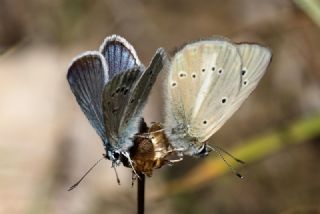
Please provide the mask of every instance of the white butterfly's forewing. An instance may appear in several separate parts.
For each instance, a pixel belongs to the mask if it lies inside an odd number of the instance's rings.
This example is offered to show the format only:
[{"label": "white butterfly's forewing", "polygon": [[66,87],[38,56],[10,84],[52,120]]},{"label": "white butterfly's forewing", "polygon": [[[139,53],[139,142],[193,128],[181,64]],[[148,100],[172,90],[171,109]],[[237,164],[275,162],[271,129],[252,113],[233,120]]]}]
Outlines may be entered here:
[{"label": "white butterfly's forewing", "polygon": [[[226,41],[221,40],[203,41],[187,45],[180,51],[175,56],[169,69],[168,92],[166,126],[170,127],[183,124],[185,125],[186,136],[197,139],[198,142],[202,142],[212,135],[212,130],[215,125],[215,121],[221,120],[226,104],[234,99],[240,88],[241,76],[240,78],[241,60],[237,48],[232,44]],[[221,103],[223,99],[227,99],[227,103]],[[186,145],[177,145],[182,147],[186,148]],[[177,141],[180,144],[182,143]]]},{"label": "white butterfly's forewing", "polygon": [[166,118],[165,122],[169,130],[178,126],[183,127],[183,133],[178,136],[174,136],[172,143],[174,147],[187,148],[186,154],[194,154],[198,148],[222,126],[240,106],[256,86],[265,71],[270,59],[271,55],[268,50],[257,45],[247,45],[249,44],[236,45],[224,40],[212,40],[210,41],[202,41],[190,44],[185,47],[175,55],[169,68],[169,76],[167,84],[167,89]]},{"label": "white butterfly's forewing", "polygon": [[[192,115],[191,126],[194,127],[191,134],[197,138],[201,142],[207,140],[212,134],[218,122],[224,119],[224,114],[227,110],[229,105],[235,100],[240,88],[240,78],[241,58],[240,58],[236,48],[231,43],[219,41],[219,48],[213,47],[209,47],[213,50],[205,55],[202,59],[202,65],[206,65],[208,66],[205,71],[210,72],[200,84],[201,86],[196,98]],[[216,56],[216,61],[211,61],[211,55]],[[214,72],[212,69],[214,65]]]}]

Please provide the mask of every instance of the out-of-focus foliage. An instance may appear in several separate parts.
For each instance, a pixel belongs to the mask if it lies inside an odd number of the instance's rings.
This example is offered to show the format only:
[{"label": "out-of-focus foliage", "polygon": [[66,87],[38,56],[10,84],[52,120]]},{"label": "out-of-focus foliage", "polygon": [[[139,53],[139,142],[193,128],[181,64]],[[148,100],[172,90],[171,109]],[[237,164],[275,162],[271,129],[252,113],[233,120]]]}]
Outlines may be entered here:
[{"label": "out-of-focus foliage", "polygon": [[[198,174],[200,178],[219,168],[227,172],[226,166],[219,160],[211,160],[215,153],[206,159],[187,159],[175,165],[154,172],[154,176],[147,180],[146,212],[161,213],[301,213],[320,212],[320,198],[319,135],[316,131],[311,138],[306,128],[298,136],[308,136],[280,147],[271,147],[280,135],[281,142],[289,142],[281,133],[289,133],[294,121],[317,120],[320,110],[320,54],[319,1],[263,0],[174,0],[108,0],[100,1],[78,0],[30,0],[26,1],[2,0],[0,8],[0,78],[0,213],[135,213],[136,188],[131,188],[131,174],[129,169],[119,168],[122,186],[118,186],[110,162],[102,162],[79,187],[71,192],[66,191],[104,152],[99,138],[87,121],[77,105],[68,87],[65,75],[70,60],[82,51],[96,49],[107,35],[120,34],[129,40],[135,47],[142,61],[147,64],[156,49],[161,46],[171,53],[186,42],[216,35],[226,36],[237,42],[257,42],[269,47],[273,52],[273,62],[258,87],[237,113],[210,141],[232,152],[248,163],[241,168],[241,172],[247,179],[241,180],[229,173],[214,178],[201,180],[198,186],[178,195],[164,195],[160,201],[154,199],[175,179],[185,177],[185,182]],[[161,86],[165,78],[164,71],[152,93],[145,111],[145,119],[149,122],[162,120],[163,108],[163,95]],[[270,145],[259,138],[254,145],[262,145],[252,149],[249,138],[277,132],[275,141],[270,140]],[[191,181],[174,185],[192,186]]]},{"label": "out-of-focus foliage", "polygon": [[306,14],[312,18],[317,25],[320,26],[320,1],[318,0],[295,0],[295,2]]},{"label": "out-of-focus foliage", "polygon": [[[286,127],[277,131],[269,133],[263,136],[257,137],[246,142],[243,145],[233,149],[231,153],[238,158],[246,160],[246,164],[250,164],[282,150],[287,148],[292,144],[299,144],[310,140],[320,135],[320,116],[315,116],[315,117],[294,123],[290,127]],[[187,174],[182,176],[180,179],[175,179],[168,184],[167,187],[161,196],[164,197],[169,194],[175,194],[180,192],[193,190],[215,178],[222,175],[227,171],[231,169],[225,164],[221,158],[208,158],[196,167]],[[226,156],[226,161],[234,161],[231,157]],[[222,155],[226,155],[223,152]]]}]

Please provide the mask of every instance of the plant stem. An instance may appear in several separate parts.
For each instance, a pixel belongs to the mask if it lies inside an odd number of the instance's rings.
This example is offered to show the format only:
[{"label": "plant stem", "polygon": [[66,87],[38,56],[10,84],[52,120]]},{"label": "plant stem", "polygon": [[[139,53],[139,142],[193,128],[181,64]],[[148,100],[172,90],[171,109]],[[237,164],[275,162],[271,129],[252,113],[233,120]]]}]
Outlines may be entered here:
[{"label": "plant stem", "polygon": [[141,173],[139,173],[138,184],[137,195],[137,199],[138,205],[137,203],[138,208],[137,211],[138,209],[137,213],[140,214],[144,214],[144,209],[145,193],[145,175]]}]

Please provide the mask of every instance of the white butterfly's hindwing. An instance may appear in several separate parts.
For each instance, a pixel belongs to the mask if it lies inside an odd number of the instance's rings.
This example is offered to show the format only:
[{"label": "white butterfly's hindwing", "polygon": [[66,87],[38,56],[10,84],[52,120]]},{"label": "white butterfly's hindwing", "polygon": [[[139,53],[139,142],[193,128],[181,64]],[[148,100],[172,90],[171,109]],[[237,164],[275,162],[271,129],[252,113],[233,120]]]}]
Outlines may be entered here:
[{"label": "white butterfly's hindwing", "polygon": [[[175,148],[183,148],[186,155],[193,155],[197,153],[205,141],[213,135],[231,116],[240,106],[256,86],[264,73],[269,62],[271,55],[268,50],[257,45],[236,45],[221,39],[217,40],[201,41],[187,45],[175,55],[169,68],[169,75],[166,87],[167,91],[166,114],[165,123],[169,130],[167,133],[171,139],[171,142]],[[246,70],[245,74],[242,70]]]},{"label": "white butterfly's hindwing", "polygon": [[247,97],[256,87],[258,83],[264,74],[270,62],[272,54],[269,49],[262,47],[258,45],[250,44],[241,44],[237,45],[239,53],[241,57],[242,61],[241,77],[242,79],[241,84],[241,88],[239,96],[240,98],[236,102],[240,102],[247,98]]},{"label": "white butterfly's hindwing", "polygon": [[224,114],[224,116],[220,122],[216,126],[212,134],[213,134],[224,125],[224,124],[234,113],[234,112],[238,110],[242,104],[248,97],[256,87],[258,83],[266,71],[271,59],[272,54],[269,49],[253,44],[241,44],[237,45],[238,49],[242,62],[241,75],[240,90],[232,104],[227,110]]}]

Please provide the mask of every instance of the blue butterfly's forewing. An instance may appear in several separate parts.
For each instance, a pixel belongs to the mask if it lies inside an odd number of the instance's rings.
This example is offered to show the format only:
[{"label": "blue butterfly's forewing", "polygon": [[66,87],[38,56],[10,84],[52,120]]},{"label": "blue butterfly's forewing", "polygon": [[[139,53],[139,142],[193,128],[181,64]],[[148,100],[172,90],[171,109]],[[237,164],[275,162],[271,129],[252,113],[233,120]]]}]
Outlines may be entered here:
[{"label": "blue butterfly's forewing", "polygon": [[106,135],[103,118],[102,109],[102,92],[105,85],[109,78],[108,77],[107,67],[104,58],[100,53],[95,51],[90,51],[92,52],[87,52],[75,58],[72,62],[68,69],[67,79],[69,83],[71,89],[79,105],[89,121],[103,141],[105,145],[108,145],[108,141]]},{"label": "blue butterfly's forewing", "polygon": [[[104,117],[106,134],[112,148],[117,151],[122,150],[127,150],[123,146],[121,142],[119,142],[120,137],[119,129],[121,125],[121,122],[125,112],[126,108],[130,101],[130,97],[132,92],[132,88],[138,80],[141,72],[140,67],[135,67],[135,68],[128,70],[117,75],[106,85],[103,91],[102,100],[103,115]],[[133,144],[131,140],[128,146],[129,147]]]},{"label": "blue butterfly's forewing", "polygon": [[136,84],[133,90],[131,95],[130,102],[126,107],[125,113],[123,116],[120,127],[123,131],[120,131],[120,133],[124,131],[124,133],[126,128],[130,130],[130,123],[126,122],[134,118],[138,118],[141,116],[143,108],[147,101],[147,99],[156,80],[158,75],[162,69],[165,63],[166,59],[166,55],[164,49],[159,48],[156,53],[147,69],[143,73]]},{"label": "blue butterfly's forewing", "polygon": [[130,69],[118,75],[109,83],[106,86],[103,93],[103,109],[108,139],[110,139],[110,143],[114,149],[120,152],[127,152],[133,144],[132,140],[135,134],[138,133],[139,129],[142,112],[144,106],[150,93],[151,89],[154,84],[159,73],[163,68],[165,57],[164,49],[159,49],[147,69],[141,73],[142,69],[141,66]]}]

